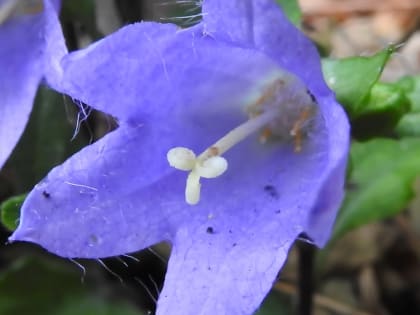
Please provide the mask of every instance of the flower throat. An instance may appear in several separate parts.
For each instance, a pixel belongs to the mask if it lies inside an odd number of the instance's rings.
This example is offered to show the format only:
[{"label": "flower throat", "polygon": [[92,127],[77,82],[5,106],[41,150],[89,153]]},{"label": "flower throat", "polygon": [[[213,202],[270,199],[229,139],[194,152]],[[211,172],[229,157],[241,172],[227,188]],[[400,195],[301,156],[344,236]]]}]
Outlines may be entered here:
[{"label": "flower throat", "polygon": [[167,159],[170,165],[176,169],[189,172],[186,182],[185,199],[188,204],[195,205],[200,201],[201,187],[200,178],[215,178],[221,176],[228,168],[228,162],[222,155],[247,137],[260,131],[259,141],[263,144],[270,140],[279,140],[286,141],[293,138],[294,152],[298,153],[302,151],[304,142],[312,126],[318,107],[314,97],[297,77],[287,72],[280,72],[275,79],[266,84],[249,105],[245,107],[248,118],[245,122],[237,126],[222,137],[197,156],[192,150],[184,147],[176,147],[169,150],[167,154]]}]

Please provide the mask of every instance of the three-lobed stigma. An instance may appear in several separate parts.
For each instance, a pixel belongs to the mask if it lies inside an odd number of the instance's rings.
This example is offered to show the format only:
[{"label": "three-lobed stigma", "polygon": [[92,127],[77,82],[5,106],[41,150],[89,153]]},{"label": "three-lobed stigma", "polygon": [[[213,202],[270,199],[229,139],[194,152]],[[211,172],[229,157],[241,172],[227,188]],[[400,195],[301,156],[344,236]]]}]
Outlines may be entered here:
[{"label": "three-lobed stigma", "polygon": [[270,81],[254,100],[245,108],[249,119],[233,129],[197,156],[192,150],[184,147],[176,147],[169,150],[167,154],[169,165],[179,170],[188,171],[185,192],[185,199],[188,204],[193,205],[199,203],[201,191],[200,178],[215,178],[221,176],[228,168],[228,161],[221,155],[252,134],[261,131],[259,141],[263,144],[272,139],[286,140],[292,138],[294,142],[294,150],[297,154],[302,151],[303,143],[317,110],[317,104],[315,99],[302,82],[295,76],[286,72],[279,72],[275,79]]},{"label": "three-lobed stigma", "polygon": [[168,151],[167,155],[167,159],[170,165],[171,166],[179,170],[190,171],[187,180],[185,194],[186,203],[193,205],[198,203],[200,198],[200,191],[201,189],[200,178],[215,178],[223,174],[227,170],[228,166],[227,160],[218,155],[211,156],[205,155],[207,156],[200,155],[198,158],[190,149],[182,147],[176,147]]}]

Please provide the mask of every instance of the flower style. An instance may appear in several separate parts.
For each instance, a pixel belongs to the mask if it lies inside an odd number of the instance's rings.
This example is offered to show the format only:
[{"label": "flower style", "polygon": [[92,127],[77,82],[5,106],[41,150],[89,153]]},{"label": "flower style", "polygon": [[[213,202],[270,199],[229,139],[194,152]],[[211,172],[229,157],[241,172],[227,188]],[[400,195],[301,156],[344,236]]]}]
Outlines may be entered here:
[{"label": "flower style", "polygon": [[119,128],[81,151],[53,170],[29,195],[23,207],[19,227],[9,240],[32,241],[63,257],[98,258],[129,253],[167,240],[173,245],[164,287],[159,297],[157,314],[251,314],[259,305],[271,287],[292,243],[304,231],[320,246],[326,243],[342,197],[349,133],[346,116],[323,80],[319,57],[313,44],[287,20],[273,0],[203,0],[203,21],[194,27],[182,30],[171,24],[140,23],[127,26],[87,48],[65,56],[61,61],[62,75],[50,83],[54,88],[118,118]]},{"label": "flower style", "polygon": [[61,31],[57,19],[58,1],[34,1],[0,0],[0,74],[1,80],[0,89],[0,168],[3,166],[19,139],[25,127],[31,111],[34,98],[41,79],[49,73],[53,76],[55,72],[53,62],[67,52],[62,40],[56,42],[56,39],[62,37],[57,31]]}]

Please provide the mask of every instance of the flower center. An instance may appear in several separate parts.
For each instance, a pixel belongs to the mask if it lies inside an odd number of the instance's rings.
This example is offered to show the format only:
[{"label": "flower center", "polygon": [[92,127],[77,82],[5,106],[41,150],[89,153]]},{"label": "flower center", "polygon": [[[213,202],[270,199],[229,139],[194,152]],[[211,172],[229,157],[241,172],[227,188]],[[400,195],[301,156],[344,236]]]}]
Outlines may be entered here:
[{"label": "flower center", "polygon": [[293,75],[282,71],[276,78],[267,84],[246,109],[249,119],[240,125],[234,128],[197,156],[192,150],[184,147],[176,147],[169,150],[167,154],[168,164],[176,169],[189,172],[186,182],[185,195],[186,202],[191,205],[197,204],[200,199],[201,189],[200,178],[215,178],[220,176],[228,169],[228,162],[222,155],[237,144],[252,134],[261,131],[260,142],[264,144],[271,138],[285,140],[292,138],[294,142],[294,152],[299,153],[302,149],[303,141],[311,127],[317,108],[316,100],[299,79]]},{"label": "flower center", "polygon": [[20,0],[0,0],[0,25],[2,24],[11,18],[17,15],[34,14],[41,12],[43,9],[43,0],[28,0],[24,1]]}]

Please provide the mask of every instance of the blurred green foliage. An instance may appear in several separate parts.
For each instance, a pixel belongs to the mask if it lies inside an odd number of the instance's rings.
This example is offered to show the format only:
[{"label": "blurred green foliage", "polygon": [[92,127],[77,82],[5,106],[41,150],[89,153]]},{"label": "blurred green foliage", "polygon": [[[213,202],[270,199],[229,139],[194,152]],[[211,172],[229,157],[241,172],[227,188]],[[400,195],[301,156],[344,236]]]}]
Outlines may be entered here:
[{"label": "blurred green foliage", "polygon": [[413,182],[420,174],[420,138],[405,138],[400,140],[386,139],[373,139],[367,142],[354,142],[351,149],[352,171],[349,177],[346,197],[342,208],[337,219],[332,239],[337,239],[350,230],[373,221],[387,218],[399,212],[405,208],[413,196]]},{"label": "blurred green foliage", "polygon": [[117,299],[105,299],[92,293],[88,286],[81,282],[80,273],[75,267],[71,269],[66,264],[51,260],[36,258],[26,258],[15,261],[7,270],[0,273],[0,314],[62,315],[71,315],[75,314],[82,315],[142,315],[134,307]]},{"label": "blurred green foliage", "polygon": [[293,23],[294,24],[299,27],[301,25],[302,13],[299,4],[297,0],[276,0],[279,5],[280,5],[287,16]]},{"label": "blurred green foliage", "polygon": [[99,39],[100,35],[97,29],[95,14],[95,0],[62,0],[61,20],[63,24],[70,23],[76,23],[83,26],[84,31],[95,39]]},{"label": "blurred green foliage", "polygon": [[269,293],[262,304],[258,310],[254,315],[286,315],[294,313],[290,302],[290,298],[278,292],[273,290],[273,291]]},{"label": "blurred green foliage", "polygon": [[419,75],[415,76],[409,76],[401,78],[396,84],[398,86],[404,91],[410,103],[411,110],[405,115],[401,119],[396,127],[396,133],[400,136],[411,136],[420,137],[420,76]]},{"label": "blurred green foliage", "polygon": [[2,203],[0,205],[1,217],[1,221],[4,226],[8,229],[12,231],[16,229],[19,221],[20,209],[26,197],[26,194],[21,194],[23,195],[14,196],[6,200]]},{"label": "blurred green foliage", "polygon": [[344,107],[350,118],[353,138],[362,140],[371,139],[367,142],[353,142],[351,152],[349,179],[345,201],[339,214],[334,231],[333,239],[337,239],[350,230],[373,221],[389,217],[403,210],[407,205],[413,196],[412,184],[415,178],[420,175],[420,138],[395,138],[395,136],[418,136],[420,129],[420,95],[420,82],[418,77],[405,77],[396,82],[386,83],[379,81],[383,70],[396,48],[392,46],[370,57],[354,57],[342,59],[323,59],[323,66],[324,74],[329,85],[335,92],[338,100]]},{"label": "blurred green foliage", "polygon": [[51,168],[63,162],[72,154],[76,152],[89,143],[88,137],[81,133],[72,140],[75,132],[75,126],[78,108],[70,101],[66,101],[65,97],[45,87],[40,87],[36,97],[34,107],[24,133],[11,157],[7,163],[6,168],[14,170],[15,175],[10,180],[9,184],[18,195],[10,197],[0,205],[1,216],[1,222],[7,229],[12,230],[16,228],[19,221],[19,212],[27,192],[49,172]]},{"label": "blurred green foliage", "polygon": [[18,193],[22,193],[31,189],[33,185],[41,180],[49,171],[53,167],[65,161],[69,156],[88,144],[89,140],[81,133],[72,140],[74,135],[78,109],[70,100],[66,100],[64,96],[53,91],[45,87],[41,87],[38,91],[33,109],[26,129],[8,163],[7,167],[14,169],[18,173],[14,177],[13,185]]},{"label": "blurred green foliage", "polygon": [[358,139],[368,139],[374,137],[391,135],[394,131],[395,127],[403,116],[410,111],[410,102],[405,92],[398,84],[390,83],[376,82],[372,87],[368,96],[363,103],[363,108],[360,115],[352,120],[352,136]]},{"label": "blurred green foliage", "polygon": [[333,59],[325,58],[322,62],[324,75],[327,82],[331,89],[335,91],[338,100],[345,108],[351,119],[356,118],[364,114],[365,109],[365,105],[368,98],[374,85],[379,79],[385,65],[394,51],[392,46],[370,57],[353,57],[342,59]]},{"label": "blurred green foliage", "polygon": [[323,60],[323,70],[328,84],[335,92],[338,100],[344,107],[350,119],[352,126],[352,136],[358,139],[368,139],[376,136],[387,136],[392,134],[396,126],[403,115],[410,111],[411,104],[406,91],[399,83],[384,83],[379,81],[380,77],[385,66],[396,48],[391,46],[374,55],[369,57],[353,57],[342,59],[329,59],[327,58]]}]

